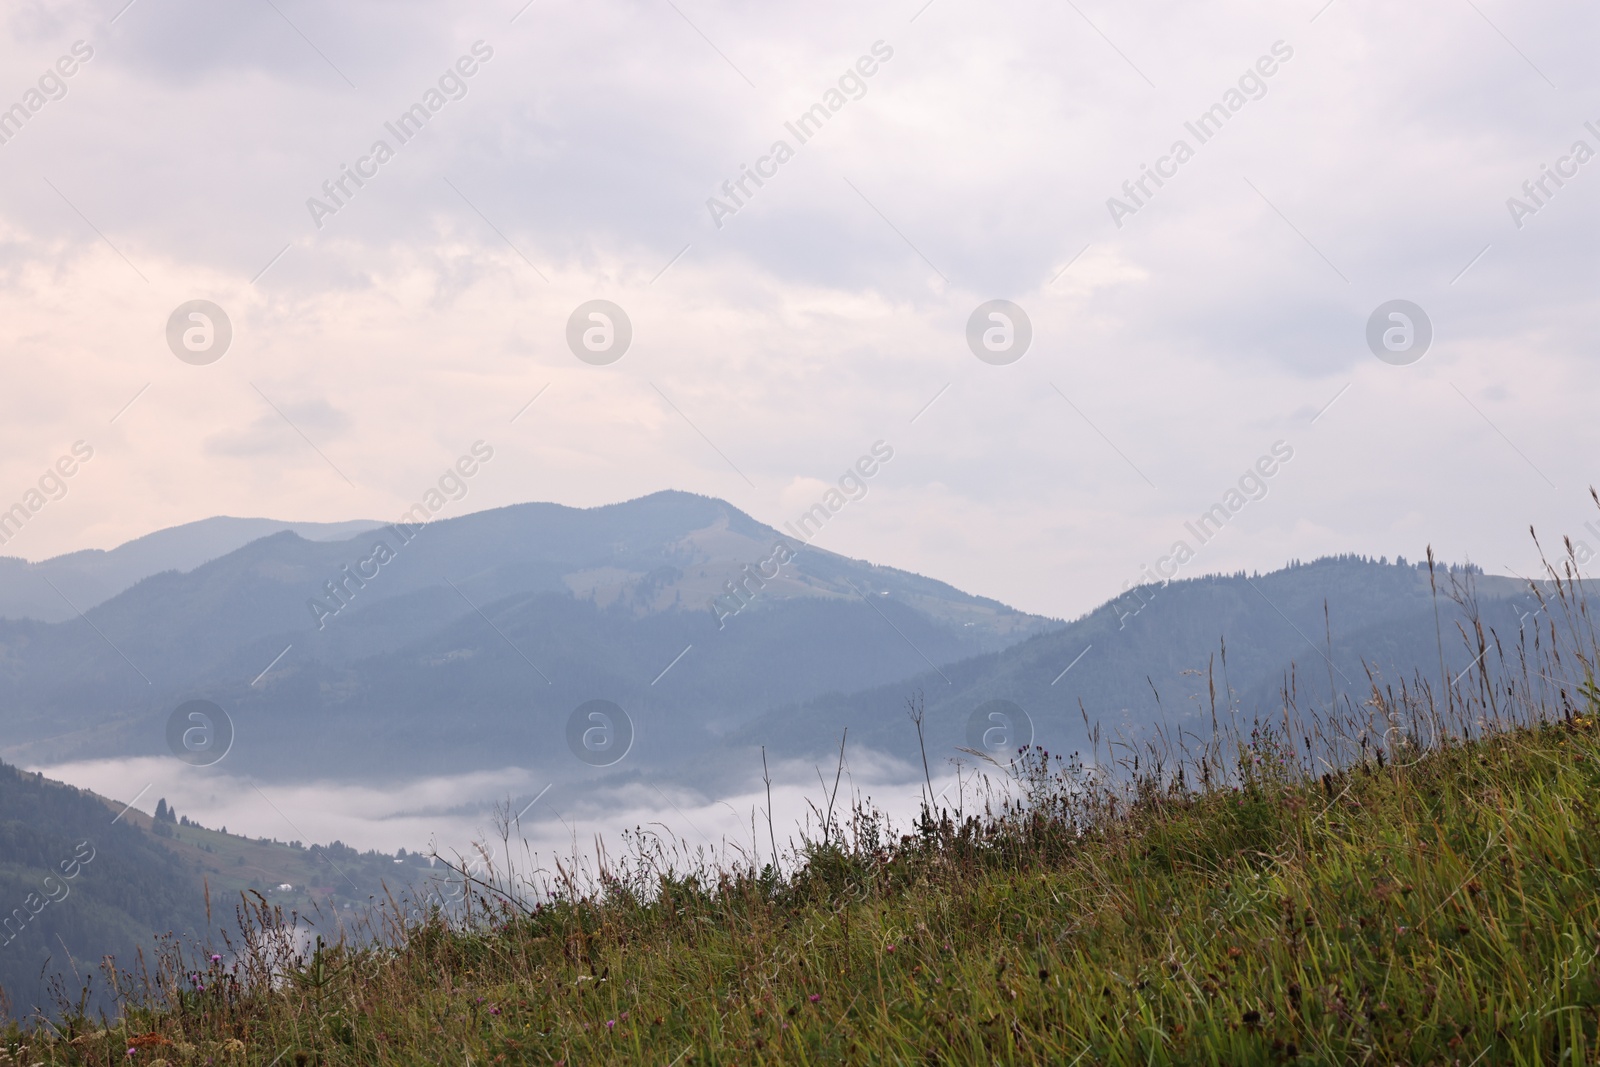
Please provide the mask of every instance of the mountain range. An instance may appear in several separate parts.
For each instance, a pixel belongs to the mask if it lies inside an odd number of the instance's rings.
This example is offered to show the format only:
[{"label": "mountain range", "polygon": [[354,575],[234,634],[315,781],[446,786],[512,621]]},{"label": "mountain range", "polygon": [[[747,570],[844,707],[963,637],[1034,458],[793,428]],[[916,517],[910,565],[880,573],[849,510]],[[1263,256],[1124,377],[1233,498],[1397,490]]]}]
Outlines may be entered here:
[{"label": "mountain range", "polygon": [[332,523],[297,523],[255,518],[214,517],[150,533],[111,550],[87,549],[34,563],[15,557],[0,556],[0,618],[29,618],[47,622],[67,621],[107,600],[146,577],[168,570],[188,571],[265,536],[287,530],[311,541],[341,540],[381,525],[373,520]]},{"label": "mountain range", "polygon": [[502,765],[572,764],[562,739],[574,709],[592,699],[612,700],[634,718],[647,759],[656,765],[702,750],[723,733],[793,700],[880,686],[934,665],[998,650],[1056,624],[907,572],[857,561],[788,539],[722,501],[669,491],[619,505],[584,510],[529,503],[416,526],[388,526],[340,541],[313,541],[285,529],[191,568],[153,573],[69,621],[0,620],[0,703],[7,726],[4,757],[32,763],[163,753],[168,717],[185,700],[212,700],[233,719],[235,739],[228,768],[273,777],[397,778]]},{"label": "mountain range", "polygon": [[[1026,716],[1027,732],[1010,731],[1008,741],[1108,757],[1112,739],[1150,740],[1156,731],[1202,743],[1211,737],[1213,715],[1244,722],[1277,720],[1286,704],[1317,714],[1353,714],[1376,722],[1375,744],[1388,728],[1370,705],[1374,690],[1426,687],[1444,708],[1446,685],[1475,685],[1515,661],[1518,640],[1547,640],[1550,625],[1565,630],[1520,578],[1485,575],[1472,566],[1439,567],[1432,582],[1426,565],[1348,556],[1293,563],[1272,573],[1213,575],[1134,590],[1073,621],[999,651],[940,666],[892,684],[850,694],[831,694],[774,710],[729,736],[714,764],[750,759],[757,748],[824,760],[847,729],[851,741],[916,765],[921,749],[907,714],[906,700],[914,694],[923,701],[926,750],[940,758],[970,758],[981,736],[970,724],[989,701],[1008,701]],[[1479,657],[1474,618],[1481,624],[1490,650]]]},{"label": "mountain range", "polygon": [[[534,767],[553,779],[598,780],[594,764],[571,746],[590,721],[579,708],[617,706],[630,722],[633,748],[602,777],[648,772],[714,791],[752,772],[761,753],[812,758],[837,747],[840,735],[914,763],[920,754],[903,705],[916,692],[927,702],[926,739],[937,761],[971,747],[973,718],[989,700],[1012,701],[1032,724],[1027,735],[1057,751],[1090,745],[1089,727],[1202,729],[1217,690],[1225,713],[1270,715],[1284,698],[1362,705],[1372,682],[1452,677],[1474,658],[1453,634],[1464,610],[1445,593],[1435,597],[1425,565],[1350,556],[1293,564],[1268,574],[1215,575],[1135,589],[1070,623],[1027,614],[923,576],[847,558],[801,542],[714,498],[669,491],[592,510],[529,503],[429,523],[348,530],[284,528],[210,558],[225,537],[244,534],[235,520],[184,533],[196,562],[173,531],[162,559],[178,566],[145,576],[65,622],[28,617],[0,619],[0,704],[7,727],[2,757],[31,765],[168,752],[168,720],[184,701],[214,701],[234,724],[227,769],[272,780],[388,781],[509,766]],[[1537,618],[1527,582],[1456,567],[1452,580],[1471,583],[1488,622],[1506,638]]]}]

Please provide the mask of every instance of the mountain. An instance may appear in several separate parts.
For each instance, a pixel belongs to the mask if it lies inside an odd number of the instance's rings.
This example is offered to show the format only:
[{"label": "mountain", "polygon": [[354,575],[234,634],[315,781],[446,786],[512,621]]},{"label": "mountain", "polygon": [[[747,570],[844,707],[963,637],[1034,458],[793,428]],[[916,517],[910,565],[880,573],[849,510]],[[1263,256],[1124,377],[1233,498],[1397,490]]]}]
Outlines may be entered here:
[{"label": "mountain", "polygon": [[[1101,757],[1115,732],[1147,737],[1156,729],[1209,739],[1213,704],[1220,716],[1280,718],[1286,689],[1299,709],[1324,713],[1335,703],[1343,713],[1366,716],[1373,683],[1396,687],[1423,678],[1444,705],[1440,676],[1441,642],[1446,675],[1454,682],[1478,657],[1464,646],[1459,626],[1473,633],[1469,610],[1450,596],[1453,590],[1476,604],[1491,643],[1498,639],[1509,662],[1520,639],[1552,624],[1524,580],[1484,575],[1473,568],[1439,569],[1438,624],[1426,566],[1345,556],[1292,565],[1270,574],[1213,575],[1134,590],[1061,627],[1001,650],[923,672],[914,678],[849,694],[830,694],[776,709],[727,737],[701,760],[696,774],[703,780],[722,767],[759,765],[758,745],[771,755],[831,760],[847,727],[850,743],[893,754],[920,768],[920,751],[905,700],[919,692],[925,701],[924,726],[930,763],[958,757],[996,722],[978,710],[994,699],[1010,701],[1026,712],[1035,742],[1055,751],[1093,751],[1089,723],[1102,726]],[[1502,653],[1493,649],[1480,662],[1492,672],[1502,670]],[[975,733],[969,728],[975,714],[985,725]],[[1472,686],[1479,675],[1467,673],[1462,683]]]},{"label": "mountain", "polygon": [[373,852],[361,853],[337,843],[325,847],[249,839],[201,828],[181,816],[162,821],[105,798],[0,763],[0,988],[15,1017],[56,1010],[53,979],[75,1003],[86,981],[93,980],[90,1006],[113,1007],[102,995],[101,958],[113,954],[124,969],[132,968],[141,948],[148,954],[155,938],[169,934],[196,936],[208,930],[208,906],[217,926],[231,926],[241,892],[252,890],[290,911],[349,911],[390,890],[424,885],[434,872],[420,856],[392,857]]},{"label": "mountain", "polygon": [[[1461,567],[1441,572],[1437,612],[1425,566],[1344,556],[1259,574],[1215,575],[1136,589],[1068,624],[1029,615],[927,578],[806,546],[717,499],[671,491],[590,510],[528,503],[410,527],[385,526],[342,541],[313,541],[284,530],[185,572],[159,572],[69,622],[0,621],[0,711],[8,728],[2,757],[37,764],[168,752],[168,721],[183,701],[214,701],[234,727],[224,771],[269,779],[389,783],[508,766],[529,767],[551,781],[665,777],[715,793],[758,769],[761,746],[776,758],[826,758],[847,726],[853,743],[919,763],[921,752],[904,710],[907,696],[924,694],[929,757],[940,762],[985,737],[1013,742],[981,706],[1002,699],[1024,708],[1034,739],[1054,750],[1092,749],[1086,719],[1110,734],[1156,728],[1208,737],[1214,691],[1219,715],[1275,715],[1286,686],[1299,706],[1367,715],[1370,681],[1439,684],[1441,647],[1451,679],[1474,662],[1456,634],[1466,615],[1450,591],[1470,586],[1488,623],[1508,646],[1539,617],[1526,582]],[[592,700],[614,702],[626,719],[604,723],[628,758],[602,772],[581,748]]]},{"label": "mountain", "polygon": [[58,622],[75,618],[78,610],[87,611],[147,577],[167,570],[188,571],[263,537],[286,530],[312,541],[341,540],[382,525],[372,520],[331,523],[297,523],[255,518],[214,517],[151,533],[110,550],[83,550],[31,564],[17,557],[0,557],[0,617]]},{"label": "mountain", "polygon": [[580,705],[599,698],[621,705],[633,722],[637,762],[667,767],[712,745],[720,733],[797,699],[870,688],[1013,644],[1057,624],[912,573],[869,564],[801,544],[718,499],[668,492],[592,510],[529,503],[411,527],[386,527],[344,541],[310,541],[289,531],[262,538],[188,572],[151,575],[77,619],[53,624],[32,620],[0,621],[0,711],[7,725],[5,757],[33,763],[166,752],[167,719],[184,700],[213,700],[232,719],[236,736],[226,769],[271,776],[386,780],[512,764],[574,774],[590,770],[567,750],[568,723]]}]

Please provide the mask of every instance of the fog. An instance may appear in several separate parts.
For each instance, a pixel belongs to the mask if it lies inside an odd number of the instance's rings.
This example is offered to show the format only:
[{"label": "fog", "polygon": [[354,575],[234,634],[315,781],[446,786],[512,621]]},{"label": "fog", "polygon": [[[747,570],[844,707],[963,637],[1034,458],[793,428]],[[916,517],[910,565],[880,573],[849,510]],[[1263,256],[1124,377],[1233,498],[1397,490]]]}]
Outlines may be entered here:
[{"label": "fog", "polygon": [[[491,847],[493,857],[505,856],[498,815],[509,812],[515,820],[509,842],[511,858],[524,868],[527,856],[543,861],[576,856],[592,863],[598,840],[612,857],[624,849],[623,832],[642,829],[670,838],[681,850],[724,865],[770,859],[773,841],[784,858],[807,836],[816,837],[834,791],[834,819],[847,819],[856,802],[879,809],[903,829],[914,819],[929,785],[919,770],[866,749],[847,749],[843,763],[813,764],[792,761],[771,765],[770,822],[767,788],[757,769],[743,790],[715,797],[643,778],[616,784],[581,786],[541,782],[530,769],[515,767],[377,786],[325,781],[275,785],[229,774],[220,767],[196,768],[168,758],[96,760],[26,768],[95,792],[148,815],[162,798],[182,817],[231,834],[311,844],[338,841],[362,851],[435,853],[447,859],[478,854],[474,843]],[[932,792],[942,807],[981,804],[974,766],[931,768]],[[995,788],[1002,785],[999,768],[986,764]]]}]

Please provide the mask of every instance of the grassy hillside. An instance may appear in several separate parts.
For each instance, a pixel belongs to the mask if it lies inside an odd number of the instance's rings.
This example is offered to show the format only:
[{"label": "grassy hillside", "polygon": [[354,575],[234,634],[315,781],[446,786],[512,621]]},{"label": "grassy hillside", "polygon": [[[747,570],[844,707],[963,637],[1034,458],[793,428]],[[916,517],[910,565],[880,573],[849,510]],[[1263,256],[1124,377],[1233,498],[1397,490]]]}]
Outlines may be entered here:
[{"label": "grassy hillside", "polygon": [[191,824],[158,828],[155,818],[131,810],[123,819],[153,835],[189,871],[189,882],[203,881],[214,902],[230,910],[241,893],[259,892],[277,906],[307,914],[352,911],[382,896],[386,885],[393,892],[426,885],[444,870],[431,867],[427,858],[415,852],[396,857],[372,850],[360,852],[341,843],[318,845],[243,837]]},{"label": "grassy hillside", "polygon": [[118,810],[94,795],[0,764],[0,977],[0,986],[13,1006],[21,1010],[50,1002],[49,979],[59,975],[77,995],[83,971],[92,976],[103,954],[129,959],[153,931],[204,929],[204,900],[199,887],[179,858],[125,819],[114,820]]},{"label": "grassy hillside", "polygon": [[[13,1031],[5,1038],[21,1062],[87,1064],[140,1062],[349,1064],[480,1063],[998,1063],[1106,1064],[1585,1063],[1600,1059],[1600,704],[1593,633],[1582,605],[1564,601],[1565,632],[1552,625],[1536,647],[1507,648],[1442,694],[1374,688],[1365,706],[1284,708],[1282,718],[1188,742],[1122,748],[1093,763],[1028,749],[899,833],[864,802],[822,797],[815,831],[781,865],[710,866],[683,845],[641,829],[588,875],[562,864],[534,879],[503,869],[474,878],[465,916],[397,905],[366,937],[299,953],[280,910],[258,903],[231,943],[242,952],[226,961],[174,944],[140,982],[124,976],[128,1013],[112,1028],[78,1017],[51,1034]],[[1533,651],[1520,673],[1489,668]]]},{"label": "grassy hillside", "polygon": [[256,892],[284,909],[312,916],[320,929],[335,930],[339,919],[353,918],[390,890],[424,886],[435,874],[420,855],[398,859],[375,852],[359,853],[342,845],[314,846],[250,839],[193,826],[161,821],[108,799],[0,763],[0,1016],[62,1011],[62,997],[75,1004],[89,985],[88,1006],[112,1009],[98,966],[109,955],[128,965],[164,935],[199,935],[208,931],[208,905],[214,930],[232,923],[241,893]]}]

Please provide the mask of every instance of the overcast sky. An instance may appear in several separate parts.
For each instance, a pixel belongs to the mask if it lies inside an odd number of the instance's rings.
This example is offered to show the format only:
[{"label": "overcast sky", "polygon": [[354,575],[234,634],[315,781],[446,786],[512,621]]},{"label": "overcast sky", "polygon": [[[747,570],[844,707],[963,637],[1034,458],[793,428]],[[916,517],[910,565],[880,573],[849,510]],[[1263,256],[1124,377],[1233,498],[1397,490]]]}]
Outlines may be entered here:
[{"label": "overcast sky", "polygon": [[[1294,453],[1180,574],[1259,567],[1336,552],[1471,558],[1493,571],[1532,571],[1531,523],[1552,540],[1600,518],[1587,496],[1600,446],[1595,238],[1600,175],[1593,4],[1463,0],[1110,4],[1107,0],[796,5],[680,0],[313,4],[304,0],[16,0],[0,25],[0,134],[0,303],[6,376],[0,394],[0,511],[20,501],[78,440],[94,452],[2,551],[36,560],[220,513],[311,520],[397,517],[478,439],[495,453],[451,514],[536,499],[590,507],[673,487],[719,496],[774,526],[796,516],[880,439],[895,455],[817,543],[1058,617],[1087,611],[1153,564],[1278,441]],[[595,298],[624,308],[634,337],[619,362],[591,366],[568,349],[568,317]],[[1368,318],[1390,300],[1413,301],[1432,324],[1432,346],[1410,364],[1381,361],[1368,344]],[[968,347],[968,318],[996,298],[1022,307],[1033,336],[1020,360],[993,366]],[[234,335],[221,359],[195,366],[173,354],[167,320],[193,299],[222,307]],[[388,127],[416,103],[429,121],[404,145]],[[820,102],[829,118],[803,143],[787,126]],[[732,201],[721,189],[748,165],[771,175]],[[334,200],[322,191],[348,165],[370,175]],[[1206,140],[1186,127],[1221,103]]]}]

